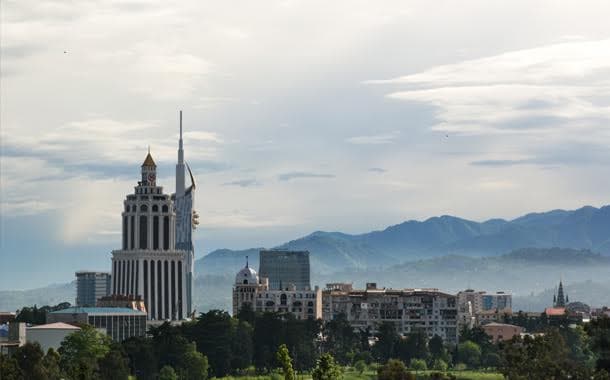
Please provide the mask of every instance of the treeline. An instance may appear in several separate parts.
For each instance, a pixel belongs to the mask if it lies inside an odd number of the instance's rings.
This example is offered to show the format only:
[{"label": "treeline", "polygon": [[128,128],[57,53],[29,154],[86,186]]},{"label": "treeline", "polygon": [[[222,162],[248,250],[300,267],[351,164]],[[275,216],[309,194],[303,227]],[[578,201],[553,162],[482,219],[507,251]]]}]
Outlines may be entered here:
[{"label": "treeline", "polygon": [[416,331],[406,336],[400,336],[393,323],[381,322],[375,334],[365,331],[355,331],[343,315],[325,323],[319,320],[297,320],[291,314],[255,313],[250,309],[243,309],[236,318],[223,311],[215,310],[200,314],[197,319],[174,326],[168,323],[150,329],[146,337],[132,338],[121,343],[112,343],[108,337],[87,326],[65,339],[58,352],[50,351],[44,354],[36,344],[26,344],[10,357],[0,355],[0,378],[9,380],[34,379],[126,379],[130,374],[142,379],[183,379],[204,380],[210,377],[268,374],[293,379],[295,373],[309,373],[316,379],[339,379],[342,369],[349,366],[360,372],[374,369],[379,380],[410,379],[415,372],[435,371],[434,379],[452,378],[446,371],[465,369],[499,371],[509,379],[610,379],[610,319],[602,318],[582,326],[561,324],[546,327],[535,337],[517,337],[507,342],[493,343],[482,328],[466,329],[460,333],[460,343],[456,346],[446,345],[438,335],[430,338],[422,331]]}]

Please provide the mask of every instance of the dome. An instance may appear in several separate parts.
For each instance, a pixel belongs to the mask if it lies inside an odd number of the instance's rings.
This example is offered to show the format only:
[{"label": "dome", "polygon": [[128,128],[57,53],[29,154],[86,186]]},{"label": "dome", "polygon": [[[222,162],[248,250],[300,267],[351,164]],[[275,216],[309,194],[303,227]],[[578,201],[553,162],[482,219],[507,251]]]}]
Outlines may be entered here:
[{"label": "dome", "polygon": [[243,284],[254,285],[258,284],[259,280],[259,278],[257,273],[254,269],[247,266],[240,270],[236,276],[235,281],[236,284]]}]

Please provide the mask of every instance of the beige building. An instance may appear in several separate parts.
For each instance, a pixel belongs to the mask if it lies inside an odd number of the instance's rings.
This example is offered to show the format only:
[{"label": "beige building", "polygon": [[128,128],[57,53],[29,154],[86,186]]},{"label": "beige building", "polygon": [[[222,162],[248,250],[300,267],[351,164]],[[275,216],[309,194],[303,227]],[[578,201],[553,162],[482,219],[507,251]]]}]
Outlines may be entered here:
[{"label": "beige building", "polygon": [[255,270],[247,265],[237,273],[233,290],[233,315],[237,315],[240,310],[247,304],[256,312],[268,312],[291,313],[298,319],[307,319],[309,318],[318,319],[322,318],[322,292],[317,286],[313,290],[308,288],[300,290],[293,284],[287,284],[283,289],[270,289],[269,284],[269,279],[265,277],[260,277]]},{"label": "beige building", "polygon": [[419,330],[423,330],[429,338],[438,335],[446,342],[450,344],[457,344],[458,340],[456,296],[441,292],[437,289],[403,289],[399,290],[379,288],[373,283],[367,284],[364,290],[354,290],[351,284],[336,283],[328,284],[322,295],[322,313],[325,321],[331,320],[343,313],[354,328],[362,331],[370,327],[371,333],[375,333],[379,324],[383,322],[389,322],[394,323],[398,332],[403,335]]},{"label": "beige building", "polygon": [[485,333],[491,337],[494,343],[501,341],[506,341],[511,339],[515,336],[517,336],[523,333],[525,329],[522,327],[509,324],[505,324],[492,322],[482,326]]},{"label": "beige building", "polygon": [[57,351],[59,348],[63,340],[69,335],[77,331],[81,330],[81,328],[65,323],[57,322],[48,324],[28,327],[26,331],[27,342],[38,342],[45,353],[46,353],[50,347]]},{"label": "beige building", "polygon": [[498,322],[502,321],[505,315],[512,315],[512,296],[510,293],[502,292],[489,293],[485,291],[476,291],[472,289],[468,289],[457,293],[458,314],[459,328],[467,327],[471,328],[477,325],[481,325],[492,322]]}]

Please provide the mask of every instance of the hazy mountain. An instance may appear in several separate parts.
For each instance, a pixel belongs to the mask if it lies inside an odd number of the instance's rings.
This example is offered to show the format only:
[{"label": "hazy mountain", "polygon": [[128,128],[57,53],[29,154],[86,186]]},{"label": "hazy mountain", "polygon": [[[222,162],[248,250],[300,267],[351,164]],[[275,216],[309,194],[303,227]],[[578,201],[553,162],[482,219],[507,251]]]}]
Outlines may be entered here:
[{"label": "hazy mountain", "polygon": [[[515,251],[504,255],[489,257],[475,257],[452,255],[412,261],[386,268],[347,268],[332,274],[326,274],[312,270],[312,284],[323,287],[330,282],[348,282],[359,288],[363,288],[366,282],[376,282],[379,287],[397,288],[417,288],[430,287],[453,293],[468,288],[491,291],[501,290],[514,293],[514,310],[540,311],[551,303],[554,288],[563,276],[566,291],[572,301],[582,301],[593,306],[610,305],[610,257],[583,250],[553,248],[549,249],[530,248]],[[231,299],[235,273],[230,274],[198,275],[195,281],[194,308],[199,311],[214,309],[231,310]],[[74,283],[24,291],[0,291],[0,310],[15,310],[26,305],[54,305],[64,301],[73,302],[75,295]],[[241,251],[222,259],[238,268],[244,265],[243,254],[257,256],[259,252]]]},{"label": "hazy mountain", "polygon": [[[315,232],[307,236],[282,244],[276,248],[310,250],[312,267],[316,272],[331,273],[344,269],[372,269],[391,266],[402,262],[455,254],[466,256],[495,256],[526,247],[545,248],[558,247],[580,249],[588,249],[606,254],[610,253],[610,206],[599,208],[588,206],[573,211],[555,210],[543,213],[532,213],[512,220],[492,219],[481,223],[450,216],[433,217],[423,221],[407,221],[379,231],[353,235],[336,232]],[[246,254],[252,258],[251,263],[256,267],[255,250],[233,251],[225,249],[215,251],[197,261],[198,273],[206,274],[233,273],[242,265]]]}]

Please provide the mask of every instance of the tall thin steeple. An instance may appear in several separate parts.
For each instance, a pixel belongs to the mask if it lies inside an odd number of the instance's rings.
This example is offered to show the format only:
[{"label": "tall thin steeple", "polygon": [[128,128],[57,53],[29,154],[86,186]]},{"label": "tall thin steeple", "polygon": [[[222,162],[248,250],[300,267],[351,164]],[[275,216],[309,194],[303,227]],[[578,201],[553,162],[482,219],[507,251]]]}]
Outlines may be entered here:
[{"label": "tall thin steeple", "polygon": [[183,130],[182,125],[182,112],[180,109],[179,116],[179,125],[180,129],[179,140],[178,157],[178,161],[176,167],[176,197],[180,197],[184,196],[185,192],[185,172],[184,155],[182,134]]},{"label": "tall thin steeple", "polygon": [[563,285],[561,280],[560,280],[557,297],[556,307],[565,307],[566,304],[564,296]]}]

